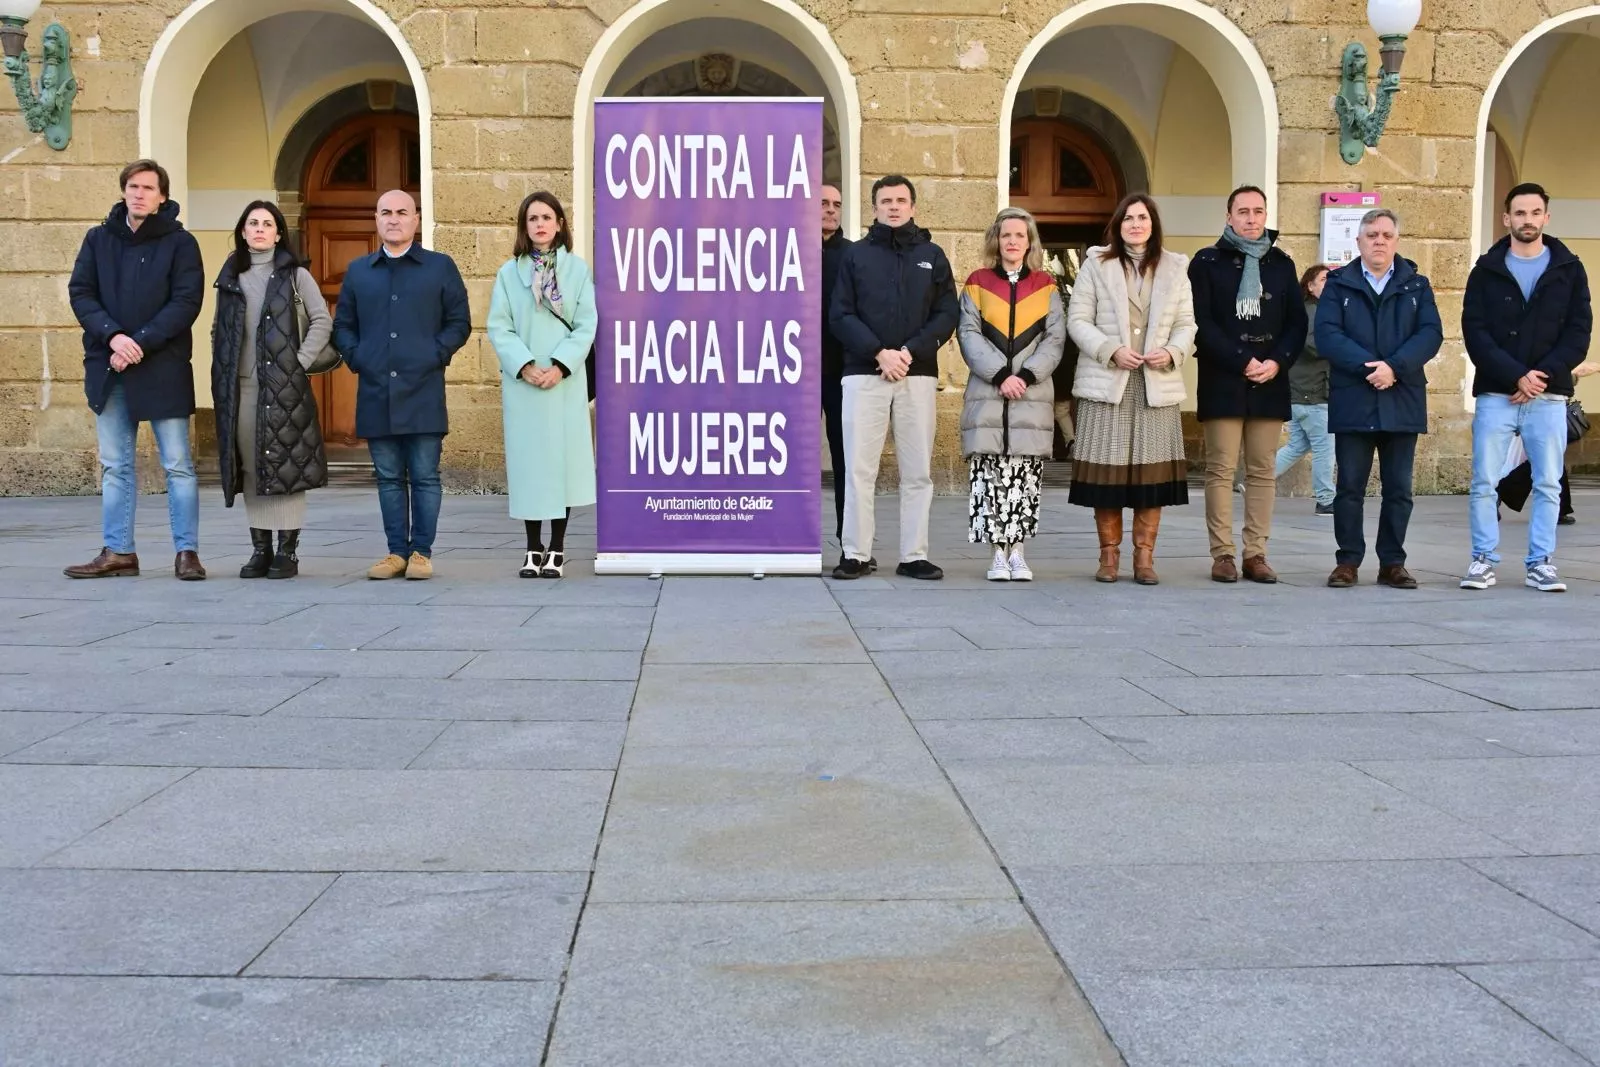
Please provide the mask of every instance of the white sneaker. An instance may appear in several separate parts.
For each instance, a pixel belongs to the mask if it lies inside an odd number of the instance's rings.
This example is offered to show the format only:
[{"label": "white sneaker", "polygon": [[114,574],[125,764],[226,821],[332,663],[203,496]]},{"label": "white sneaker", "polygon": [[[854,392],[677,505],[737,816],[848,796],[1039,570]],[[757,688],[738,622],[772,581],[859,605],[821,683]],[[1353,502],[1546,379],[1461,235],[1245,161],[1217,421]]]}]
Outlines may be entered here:
[{"label": "white sneaker", "polygon": [[1567,588],[1566,584],[1559,579],[1556,568],[1546,559],[1528,569],[1525,583],[1528,587],[1547,592],[1565,592]]},{"label": "white sneaker", "polygon": [[1460,588],[1469,589],[1483,590],[1495,585],[1497,580],[1492,562],[1485,556],[1480,555],[1473,557],[1466,574],[1460,582]]},{"label": "white sneaker", "polygon": [[1013,575],[1007,560],[1005,547],[996,545],[994,552],[994,556],[986,575],[988,581],[1008,581],[1012,579]]},{"label": "white sneaker", "polygon": [[1020,543],[1012,547],[1007,563],[1009,568],[1010,579],[1014,581],[1031,581],[1034,577],[1024,558],[1023,547]]}]

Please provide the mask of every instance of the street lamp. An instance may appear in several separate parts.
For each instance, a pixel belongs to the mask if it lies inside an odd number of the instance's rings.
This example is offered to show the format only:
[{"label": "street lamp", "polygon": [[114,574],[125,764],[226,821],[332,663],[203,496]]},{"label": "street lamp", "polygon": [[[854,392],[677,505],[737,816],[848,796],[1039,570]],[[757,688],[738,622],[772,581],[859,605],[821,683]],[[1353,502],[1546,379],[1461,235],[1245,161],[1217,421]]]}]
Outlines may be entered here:
[{"label": "street lamp", "polygon": [[1404,59],[1406,38],[1416,27],[1421,15],[1421,0],[1368,0],[1368,22],[1380,40],[1381,73],[1376,90],[1376,100],[1368,93],[1368,53],[1360,42],[1350,42],[1343,51],[1339,90],[1332,103],[1340,122],[1340,154],[1345,163],[1353,165],[1361,160],[1367,147],[1375,147],[1385,128],[1394,95],[1400,89],[1400,70]]},{"label": "street lamp", "polygon": [[71,138],[71,106],[80,87],[71,70],[69,34],[59,23],[51,23],[43,33],[41,74],[37,91],[32,83],[26,46],[28,21],[37,11],[41,0],[0,0],[0,44],[3,48],[5,75],[10,80],[28,129],[43,134],[46,142],[54,150],[65,150]]}]

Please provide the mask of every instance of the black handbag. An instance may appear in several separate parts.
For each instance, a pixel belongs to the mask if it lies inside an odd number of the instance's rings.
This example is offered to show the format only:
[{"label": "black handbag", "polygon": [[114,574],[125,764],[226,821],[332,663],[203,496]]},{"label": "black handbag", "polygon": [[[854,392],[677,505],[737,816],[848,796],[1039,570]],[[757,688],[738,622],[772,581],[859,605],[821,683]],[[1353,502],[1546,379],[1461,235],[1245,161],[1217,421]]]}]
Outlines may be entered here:
[{"label": "black handbag", "polygon": [[[585,363],[587,395],[589,401],[594,401],[596,397],[596,346],[592,344]],[[562,316],[547,307],[547,310],[551,310],[557,319],[568,329],[569,333],[574,331],[572,323]]]},{"label": "black handbag", "polygon": [[[311,365],[305,368],[305,372],[309,375],[323,374],[333,370],[342,364],[343,359],[336,348],[330,335],[328,342],[313,358]],[[298,288],[294,288],[292,297],[295,320],[295,336],[299,345],[303,345],[306,336],[309,331],[310,321]]]},{"label": "black handbag", "polygon": [[1569,444],[1576,443],[1586,435],[1590,427],[1590,423],[1581,403],[1577,398],[1568,399],[1566,406],[1567,428],[1567,440]]}]

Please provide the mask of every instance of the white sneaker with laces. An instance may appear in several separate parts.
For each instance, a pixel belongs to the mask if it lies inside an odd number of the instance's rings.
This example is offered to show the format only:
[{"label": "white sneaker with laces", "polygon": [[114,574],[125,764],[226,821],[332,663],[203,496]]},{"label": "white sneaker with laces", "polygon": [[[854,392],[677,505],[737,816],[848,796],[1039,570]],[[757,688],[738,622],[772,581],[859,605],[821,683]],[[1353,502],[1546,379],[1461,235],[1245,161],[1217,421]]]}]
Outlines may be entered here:
[{"label": "white sneaker with laces", "polygon": [[1007,560],[1005,547],[996,545],[994,549],[994,556],[986,576],[989,581],[1008,581],[1012,579],[1012,572]]},{"label": "white sneaker with laces", "polygon": [[1528,587],[1545,592],[1565,592],[1567,588],[1566,584],[1559,579],[1555,566],[1546,559],[1528,569],[1525,583]]},{"label": "white sneaker with laces", "polygon": [[1033,573],[1026,563],[1023,552],[1023,547],[1020,543],[1012,547],[1007,563],[1009,568],[1010,579],[1014,581],[1032,581]]},{"label": "white sneaker with laces", "polygon": [[1466,574],[1460,582],[1460,588],[1483,590],[1495,585],[1497,580],[1492,562],[1485,556],[1478,555],[1473,557]]}]

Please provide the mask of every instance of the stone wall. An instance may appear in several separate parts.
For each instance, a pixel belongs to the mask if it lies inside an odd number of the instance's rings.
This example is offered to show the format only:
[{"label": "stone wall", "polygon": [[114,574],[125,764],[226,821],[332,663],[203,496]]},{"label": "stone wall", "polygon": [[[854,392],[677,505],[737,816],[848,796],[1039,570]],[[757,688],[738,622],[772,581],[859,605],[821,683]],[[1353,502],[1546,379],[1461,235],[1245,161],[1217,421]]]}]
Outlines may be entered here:
[{"label": "stone wall", "polygon": [[[1418,489],[1454,492],[1468,482],[1470,446],[1461,399],[1465,359],[1459,339],[1460,295],[1468,269],[1476,129],[1484,87],[1512,44],[1549,15],[1576,6],[1571,0],[1430,0],[1409,47],[1401,93],[1382,144],[1354,168],[1340,162],[1329,102],[1345,41],[1360,38],[1377,57],[1360,0],[1227,0],[1216,5],[1256,45],[1276,84],[1280,117],[1278,217],[1287,249],[1304,263],[1315,254],[1318,193],[1328,189],[1379,188],[1404,219],[1404,249],[1435,282],[1446,325],[1446,348],[1429,369],[1433,432],[1418,452]],[[405,36],[425,70],[432,99],[435,245],[455,257],[468,279],[477,330],[449,372],[453,430],[446,447],[451,486],[461,489],[494,488],[503,475],[497,363],[482,333],[493,273],[509,252],[511,214],[524,193],[541,187],[571,197],[571,121],[579,73],[606,26],[630,6],[629,0],[541,0],[537,5],[465,0],[377,0]],[[8,94],[0,116],[0,365],[0,493],[92,492],[97,480],[92,425],[81,396],[80,343],[66,299],[66,277],[82,233],[116,198],[116,168],[138,154],[136,109],[141,75],[155,39],[185,4],[180,0],[125,4],[55,0],[35,17],[31,44],[52,18],[73,33],[75,70],[82,83],[70,149],[56,154],[24,130]],[[1025,46],[1064,6],[1058,0],[805,0],[801,4],[827,28],[853,70],[861,100],[862,198],[875,174],[899,170],[918,180],[920,217],[950,253],[959,276],[977,265],[981,236],[996,206],[996,121],[1008,79]],[[952,424],[941,436],[941,484],[950,489],[964,483]],[[759,15],[759,0],[744,0],[739,12]],[[946,422],[955,420],[953,396],[945,401]],[[86,52],[97,35],[99,56]]]}]

